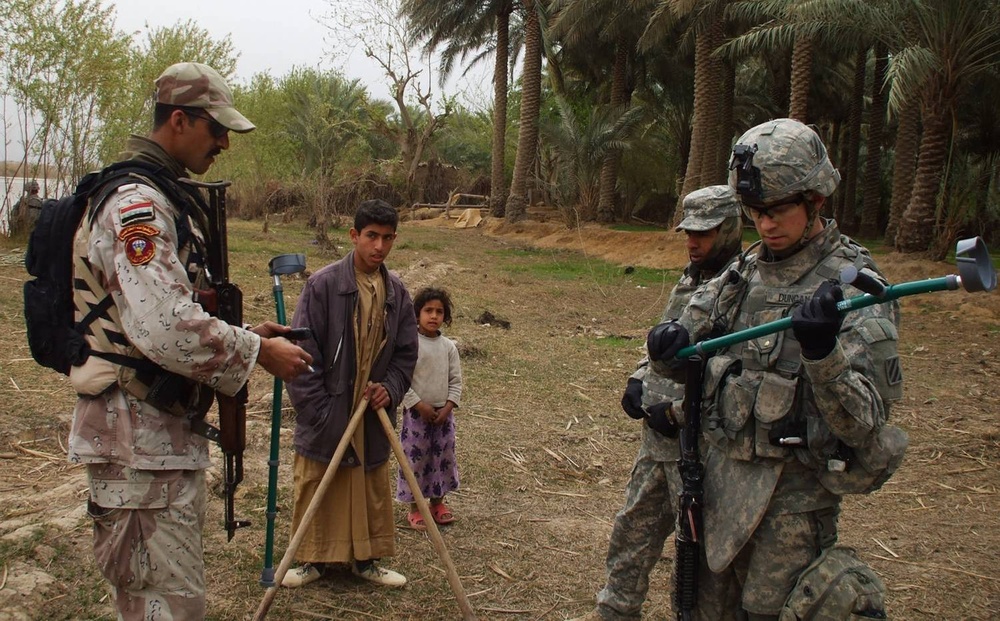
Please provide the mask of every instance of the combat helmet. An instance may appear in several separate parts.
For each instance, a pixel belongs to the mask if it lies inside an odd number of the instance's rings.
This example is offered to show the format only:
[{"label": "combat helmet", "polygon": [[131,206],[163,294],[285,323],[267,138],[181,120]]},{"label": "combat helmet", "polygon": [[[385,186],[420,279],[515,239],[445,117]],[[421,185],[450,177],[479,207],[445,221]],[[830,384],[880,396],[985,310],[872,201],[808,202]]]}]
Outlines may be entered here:
[{"label": "combat helmet", "polygon": [[729,184],[739,195],[744,205],[776,205],[813,191],[825,197],[831,195],[840,181],[840,175],[831,162],[824,144],[816,132],[806,125],[794,119],[783,118],[769,121],[756,126],[744,133],[737,141],[730,164]]}]

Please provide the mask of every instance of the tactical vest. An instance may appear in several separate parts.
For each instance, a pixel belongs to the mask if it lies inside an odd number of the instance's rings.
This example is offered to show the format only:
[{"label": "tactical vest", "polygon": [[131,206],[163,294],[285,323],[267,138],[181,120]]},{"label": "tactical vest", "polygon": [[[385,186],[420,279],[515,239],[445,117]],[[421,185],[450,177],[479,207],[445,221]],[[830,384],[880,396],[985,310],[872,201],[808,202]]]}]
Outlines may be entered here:
[{"label": "tactical vest", "polygon": [[[87,259],[94,219],[104,204],[90,206],[74,240],[74,300],[76,321],[80,322],[89,314],[96,318],[86,326],[84,335],[93,351],[114,354],[114,362],[92,355],[83,366],[73,368],[70,379],[79,395],[92,396],[100,394],[115,384],[138,400],[149,403],[158,409],[180,416],[194,412],[203,415],[211,404],[214,392],[195,381],[167,371],[144,356],[129,340],[124,332],[119,311],[111,295],[104,290],[102,272]],[[202,231],[202,224],[195,221],[194,215],[204,208],[194,195],[168,180],[137,177],[137,184],[120,186],[119,191],[134,189],[138,185],[148,185],[173,198],[171,202],[177,213],[174,219],[178,237],[177,254],[195,291],[209,288],[205,257],[205,241]],[[168,193],[161,188],[167,183],[174,185]]]},{"label": "tactical vest", "polygon": [[[801,348],[792,329],[737,344],[709,358],[706,369],[704,429],[709,441],[733,459],[748,461],[762,458],[798,462],[829,480],[828,490],[838,494],[866,491],[871,481],[844,486],[840,480],[851,458],[850,450],[831,432],[816,405],[811,385],[804,375],[801,358]],[[845,237],[824,240],[828,248],[807,248],[799,252],[821,253],[819,261],[806,273],[785,286],[775,286],[781,279],[766,273],[773,265],[751,261],[733,275],[719,296],[730,301],[728,307],[716,311],[728,317],[733,332],[790,316],[794,308],[810,298],[823,280],[839,278],[840,269],[848,265],[870,270],[881,276],[867,252]],[[897,311],[886,317],[867,317],[855,328],[862,334],[871,355],[876,361],[873,382],[885,404],[900,398],[902,385],[895,353]],[[878,360],[890,357],[896,361],[895,370]],[[861,293],[851,289],[845,296]]]}]

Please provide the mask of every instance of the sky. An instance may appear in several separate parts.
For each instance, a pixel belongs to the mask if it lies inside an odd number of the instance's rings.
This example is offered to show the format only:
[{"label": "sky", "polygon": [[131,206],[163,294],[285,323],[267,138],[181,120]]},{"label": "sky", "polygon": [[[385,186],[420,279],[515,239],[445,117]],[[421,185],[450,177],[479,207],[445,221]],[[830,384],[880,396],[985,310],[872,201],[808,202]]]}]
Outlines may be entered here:
[{"label": "sky", "polygon": [[[360,79],[375,97],[389,99],[387,81],[381,70],[358,49],[337,61],[340,66],[334,66],[330,53],[333,43],[327,41],[331,31],[317,20],[329,13],[329,0],[169,0],[106,0],[107,5],[114,5],[117,13],[116,26],[126,32],[143,31],[147,24],[153,28],[169,26],[191,19],[217,39],[229,34],[235,49],[239,53],[235,81],[245,83],[256,73],[268,71],[274,76],[282,76],[295,66],[338,69],[351,79]],[[474,108],[484,108],[492,94],[489,72],[492,68],[485,68],[473,77],[450,80],[442,90],[438,85],[435,65],[433,86],[436,93],[458,94],[465,105]]]}]

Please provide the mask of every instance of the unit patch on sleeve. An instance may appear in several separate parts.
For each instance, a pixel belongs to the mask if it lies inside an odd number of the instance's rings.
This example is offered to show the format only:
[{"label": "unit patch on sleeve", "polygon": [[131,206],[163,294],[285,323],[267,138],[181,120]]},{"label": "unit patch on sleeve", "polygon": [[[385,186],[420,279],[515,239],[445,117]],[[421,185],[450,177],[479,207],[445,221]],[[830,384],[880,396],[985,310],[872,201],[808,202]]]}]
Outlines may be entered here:
[{"label": "unit patch on sleeve", "polygon": [[146,201],[129,205],[119,209],[119,214],[121,226],[124,227],[140,222],[150,221],[154,219],[155,215],[152,201]]},{"label": "unit patch on sleeve", "polygon": [[123,228],[118,237],[125,245],[125,253],[131,264],[136,266],[148,264],[155,255],[155,243],[153,238],[161,233],[158,229],[149,225],[139,224]]}]

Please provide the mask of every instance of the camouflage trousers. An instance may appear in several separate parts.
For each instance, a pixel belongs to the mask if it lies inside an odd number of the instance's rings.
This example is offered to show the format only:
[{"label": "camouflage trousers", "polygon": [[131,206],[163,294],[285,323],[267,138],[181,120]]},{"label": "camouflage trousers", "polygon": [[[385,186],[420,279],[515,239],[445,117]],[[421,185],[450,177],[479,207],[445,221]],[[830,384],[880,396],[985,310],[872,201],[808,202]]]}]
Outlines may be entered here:
[{"label": "camouflage trousers", "polygon": [[[649,575],[662,553],[666,539],[675,529],[675,504],[681,483],[676,464],[672,461],[661,461],[654,458],[647,444],[650,438],[644,438],[627,484],[625,504],[616,516],[610,540],[606,563],[607,583],[597,595],[598,612],[603,620],[639,619],[649,586]],[[663,442],[676,442],[663,437]],[[656,433],[643,429],[644,433]]]},{"label": "camouflage trousers", "polygon": [[110,464],[92,464],[87,466],[90,486],[89,512],[94,521],[94,551],[98,567],[111,587],[119,621],[174,621],[203,619],[206,611],[202,534],[206,503],[205,475],[203,470],[144,471]]}]

